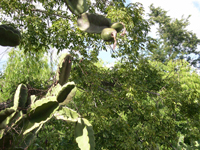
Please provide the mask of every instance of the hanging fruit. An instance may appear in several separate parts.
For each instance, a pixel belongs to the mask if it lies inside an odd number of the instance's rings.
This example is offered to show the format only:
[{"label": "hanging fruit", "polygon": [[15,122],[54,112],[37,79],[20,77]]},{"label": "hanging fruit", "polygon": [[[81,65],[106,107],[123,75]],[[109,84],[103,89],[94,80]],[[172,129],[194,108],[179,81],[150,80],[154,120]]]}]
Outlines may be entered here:
[{"label": "hanging fruit", "polygon": [[80,16],[80,15],[88,10],[87,2],[86,1],[88,0],[64,0],[69,10],[74,14],[78,16]]},{"label": "hanging fruit", "polygon": [[0,25],[0,45],[5,46],[10,46],[14,47],[20,44],[21,39],[21,35],[19,31],[10,26],[4,25]]},{"label": "hanging fruit", "polygon": [[117,42],[116,41],[117,31],[115,29],[111,28],[106,28],[102,30],[104,31],[101,32],[101,38],[105,41],[109,42],[113,42],[114,40],[113,49],[114,51]]},{"label": "hanging fruit", "polygon": [[111,28],[115,29],[118,33],[119,32],[123,29],[124,29],[122,35],[121,33],[122,37],[125,33],[126,29],[124,23],[120,22],[116,22],[118,23],[113,23],[111,26]]},{"label": "hanging fruit", "polygon": [[84,31],[90,33],[101,33],[104,28],[107,28],[111,26],[111,22],[110,19],[107,18],[102,15],[86,13],[82,13],[84,14],[80,14],[82,15],[78,17],[77,22],[78,26],[81,31]]}]

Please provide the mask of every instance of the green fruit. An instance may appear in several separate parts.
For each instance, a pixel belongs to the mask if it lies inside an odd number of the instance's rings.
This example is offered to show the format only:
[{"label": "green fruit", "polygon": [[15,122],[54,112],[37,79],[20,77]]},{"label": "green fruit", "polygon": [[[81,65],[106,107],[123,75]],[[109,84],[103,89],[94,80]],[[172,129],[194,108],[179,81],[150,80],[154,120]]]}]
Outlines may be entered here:
[{"label": "green fruit", "polygon": [[72,13],[78,16],[87,11],[88,9],[88,7],[86,1],[88,0],[65,0],[67,6]]},{"label": "green fruit", "polygon": [[119,32],[124,28],[124,24],[123,24],[120,22],[116,23],[113,23],[111,26],[111,28],[115,29],[118,33]]},{"label": "green fruit", "polygon": [[113,52],[117,43],[116,39],[117,33],[117,31],[115,29],[111,28],[106,28],[104,29],[103,30],[101,34],[101,38],[105,41],[110,42],[110,41],[113,42],[114,40],[113,48]]},{"label": "green fruit", "polygon": [[0,45],[5,46],[14,46],[12,47],[16,46],[20,44],[21,36],[20,32],[12,27],[5,25],[0,25]]},{"label": "green fruit", "polygon": [[78,17],[77,22],[78,26],[80,29],[80,30],[90,33],[101,33],[104,28],[107,28],[111,26],[111,22],[110,19],[107,18],[102,15],[86,13],[82,13],[84,14],[80,14],[82,15]]},{"label": "green fruit", "polygon": [[101,38],[105,41],[109,41],[107,42],[111,41],[115,41],[116,40],[117,32],[115,29],[111,28],[107,28],[103,29],[103,30],[101,34]]}]

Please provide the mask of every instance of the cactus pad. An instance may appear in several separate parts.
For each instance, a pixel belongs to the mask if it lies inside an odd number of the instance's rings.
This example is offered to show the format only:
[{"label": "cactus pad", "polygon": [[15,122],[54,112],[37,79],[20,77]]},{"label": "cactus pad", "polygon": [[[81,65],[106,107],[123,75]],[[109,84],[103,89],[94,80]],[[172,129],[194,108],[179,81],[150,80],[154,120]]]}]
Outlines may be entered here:
[{"label": "cactus pad", "polygon": [[90,33],[101,33],[104,28],[107,28],[111,26],[111,22],[110,19],[107,18],[102,15],[87,13],[83,13],[79,18],[78,16],[77,22],[78,26],[80,29],[80,30]]},{"label": "cactus pad", "polygon": [[27,101],[28,94],[28,90],[26,86],[27,85],[21,84],[20,84],[17,89],[14,96],[14,106],[17,110],[17,108],[22,109],[24,108]]},{"label": "cactus pad", "polygon": [[21,35],[20,32],[12,27],[5,25],[0,25],[0,45],[5,46],[10,46],[14,47],[20,44],[21,39]]},{"label": "cactus pad", "polygon": [[63,0],[65,1],[67,6],[72,13],[78,16],[83,13],[87,11],[88,10],[87,1],[88,0]]},{"label": "cactus pad", "polygon": [[60,58],[57,72],[56,77],[58,81],[58,82],[61,86],[65,84],[67,81],[70,75],[71,67],[72,63],[72,59],[71,55],[67,54],[62,54]]},{"label": "cactus pad", "polygon": [[77,122],[77,120],[80,116],[77,112],[67,107],[62,107],[60,110],[56,111],[54,115],[56,118],[56,119],[60,119],[68,122]]},{"label": "cactus pad", "polygon": [[94,133],[92,127],[92,126],[87,119],[83,118],[79,118],[77,123],[76,124],[75,129],[75,133],[76,141],[78,144],[78,145],[81,150],[95,150],[95,144]]},{"label": "cactus pad", "polygon": [[28,110],[27,114],[27,118],[28,118],[24,124],[25,128],[26,128],[23,134],[25,135],[26,134],[40,126],[42,124],[46,122],[50,119],[51,119],[54,113],[59,107],[59,105],[57,101],[55,96],[47,97],[40,100],[38,100],[33,104],[32,104],[30,109]]},{"label": "cactus pad", "polygon": [[65,102],[66,104],[65,100],[68,98],[69,99],[68,95],[69,97],[70,95],[69,96],[70,92],[72,95],[74,93],[73,97],[75,94],[73,90],[75,87],[75,86],[74,82],[69,82],[65,84],[61,89],[57,96],[57,100],[60,104],[61,103]]},{"label": "cactus pad", "polygon": [[15,110],[14,108],[7,108],[3,110],[0,112],[0,129],[4,129],[8,124],[10,119],[11,119],[14,114]]}]

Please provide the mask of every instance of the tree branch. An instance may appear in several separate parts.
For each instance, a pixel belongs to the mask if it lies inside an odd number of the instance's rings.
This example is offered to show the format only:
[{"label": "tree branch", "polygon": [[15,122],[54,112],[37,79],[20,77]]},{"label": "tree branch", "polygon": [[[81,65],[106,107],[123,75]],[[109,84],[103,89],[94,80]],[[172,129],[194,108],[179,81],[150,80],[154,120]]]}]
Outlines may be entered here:
[{"label": "tree branch", "polygon": [[[37,9],[31,9],[31,11],[44,13],[44,14],[48,14],[48,12],[43,10]],[[57,16],[62,18],[71,19],[71,17],[67,16],[59,15],[61,14],[55,14],[55,13],[52,15]]]}]

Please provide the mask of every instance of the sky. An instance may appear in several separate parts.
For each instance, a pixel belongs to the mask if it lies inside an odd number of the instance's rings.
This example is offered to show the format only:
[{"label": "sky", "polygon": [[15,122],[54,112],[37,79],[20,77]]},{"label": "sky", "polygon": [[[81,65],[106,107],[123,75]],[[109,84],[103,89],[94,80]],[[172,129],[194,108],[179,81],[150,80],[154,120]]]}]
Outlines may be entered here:
[{"label": "sky", "polygon": [[[149,13],[149,6],[153,3],[155,7],[160,7],[168,12],[167,14],[173,18],[181,19],[182,15],[185,19],[186,18],[190,15],[192,16],[189,19],[190,24],[187,29],[195,33],[200,40],[200,24],[199,26],[200,18],[200,0],[169,0],[165,1],[159,0],[136,0],[138,1],[132,0],[126,0],[126,4],[138,2],[142,4],[143,4],[144,10],[145,10],[145,14]],[[111,64],[107,66],[111,66],[115,63],[113,62],[117,61],[117,60],[110,57],[111,56],[110,52],[102,51],[101,53],[100,51],[99,58],[101,58],[104,62],[108,62]],[[8,57],[4,52],[7,48],[0,46],[0,70],[2,69],[2,65],[6,63],[7,57]],[[156,27],[152,28],[150,35],[154,37],[156,37]],[[200,46],[198,48],[200,51]],[[146,17],[147,19],[147,16],[143,16]]]}]

